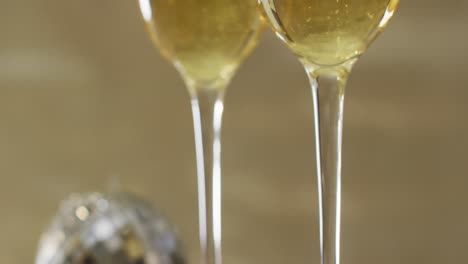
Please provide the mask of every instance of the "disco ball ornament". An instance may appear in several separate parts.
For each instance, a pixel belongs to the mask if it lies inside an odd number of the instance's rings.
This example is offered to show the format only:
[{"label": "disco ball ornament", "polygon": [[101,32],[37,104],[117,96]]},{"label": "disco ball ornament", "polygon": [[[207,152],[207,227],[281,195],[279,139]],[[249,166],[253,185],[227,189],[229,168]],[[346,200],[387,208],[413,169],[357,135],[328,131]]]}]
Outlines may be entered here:
[{"label": "disco ball ornament", "polygon": [[185,262],[180,249],[180,245],[173,227],[164,216],[153,209],[147,202],[128,194],[87,194],[83,195],[74,195],[63,201],[57,214],[51,226],[42,236],[35,264],[184,264]]}]

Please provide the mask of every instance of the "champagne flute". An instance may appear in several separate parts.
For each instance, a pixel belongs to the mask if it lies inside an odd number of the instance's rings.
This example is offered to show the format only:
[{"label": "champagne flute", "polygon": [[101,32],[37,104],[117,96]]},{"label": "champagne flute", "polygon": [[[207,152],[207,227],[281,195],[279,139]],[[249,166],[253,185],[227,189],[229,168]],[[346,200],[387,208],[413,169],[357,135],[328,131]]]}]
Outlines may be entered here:
[{"label": "champagne flute", "polygon": [[258,13],[256,0],[139,0],[140,8],[148,30],[154,42],[159,48],[165,58],[172,62],[183,78],[189,91],[191,98],[194,123],[196,149],[199,201],[199,226],[202,260],[202,264],[221,264],[221,125],[224,106],[224,97],[226,88],[241,62],[246,58],[256,45],[263,31],[263,24]]},{"label": "champagne flute", "polygon": [[309,78],[313,94],[313,100],[315,120],[317,168],[319,191],[320,230],[321,264],[339,264],[340,260],[341,185],[341,158],[343,114],[343,103],[347,79],[355,63],[381,31],[385,28],[396,10],[399,0],[258,0],[263,15],[279,38],[295,53],[304,66]]}]

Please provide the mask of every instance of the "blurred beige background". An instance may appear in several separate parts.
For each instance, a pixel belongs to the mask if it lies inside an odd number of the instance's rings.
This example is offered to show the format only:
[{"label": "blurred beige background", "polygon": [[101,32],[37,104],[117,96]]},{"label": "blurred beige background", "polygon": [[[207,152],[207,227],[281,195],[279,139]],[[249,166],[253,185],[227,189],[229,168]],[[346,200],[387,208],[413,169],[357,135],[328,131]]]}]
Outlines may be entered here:
[{"label": "blurred beige background", "polygon": [[[1,0],[0,8],[0,263],[33,263],[39,233],[46,227],[60,200],[72,192],[107,190],[117,178],[123,188],[142,195],[167,212],[180,227],[192,263],[198,263],[195,161],[189,98],[178,75],[153,47],[145,33],[135,1],[116,1]],[[352,75],[347,93],[344,144],[344,183],[342,261],[346,264],[431,264],[468,262],[468,176],[467,159],[468,137],[467,24],[468,2],[464,0],[402,0],[400,11],[389,28],[362,59]],[[226,264],[281,263],[319,263],[317,210],[311,98],[306,78],[299,64],[286,48],[269,33],[255,53],[243,66],[233,82],[227,98],[224,137],[224,251]]]}]

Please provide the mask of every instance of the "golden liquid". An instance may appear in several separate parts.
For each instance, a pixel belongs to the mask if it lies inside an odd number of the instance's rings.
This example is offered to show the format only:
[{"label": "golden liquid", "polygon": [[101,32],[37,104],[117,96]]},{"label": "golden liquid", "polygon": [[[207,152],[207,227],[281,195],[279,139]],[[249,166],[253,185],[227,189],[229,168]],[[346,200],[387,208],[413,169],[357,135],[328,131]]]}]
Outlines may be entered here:
[{"label": "golden liquid", "polygon": [[188,81],[209,83],[217,81],[221,78],[228,80],[242,61],[257,44],[263,25],[258,13],[256,0],[140,0],[141,9],[151,35],[165,57],[172,61]]},{"label": "golden liquid", "polygon": [[341,64],[362,54],[377,35],[387,24],[400,0],[260,0],[263,14],[267,17],[276,33],[280,36],[303,61],[317,65],[334,65]]}]

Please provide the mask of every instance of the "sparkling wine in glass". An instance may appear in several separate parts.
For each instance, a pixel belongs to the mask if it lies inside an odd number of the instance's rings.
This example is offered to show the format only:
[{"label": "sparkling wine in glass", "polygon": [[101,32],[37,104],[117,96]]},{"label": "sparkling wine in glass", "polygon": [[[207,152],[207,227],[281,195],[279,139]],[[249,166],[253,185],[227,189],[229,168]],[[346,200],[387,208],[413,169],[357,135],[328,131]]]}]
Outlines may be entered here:
[{"label": "sparkling wine in glass", "polygon": [[223,102],[226,88],[238,67],[254,48],[259,40],[263,29],[263,25],[258,12],[256,0],[139,0],[140,9],[151,37],[166,59],[172,62],[181,75],[185,82],[191,97],[195,136],[198,177],[199,205],[199,225],[202,259],[202,264],[221,264],[221,125],[224,106]]},{"label": "sparkling wine in glass", "polygon": [[342,131],[343,119],[343,103],[346,83],[350,72],[358,59],[378,35],[387,25],[396,10],[399,0],[258,0],[262,13],[276,34],[296,55],[304,66],[310,80],[313,96],[315,119],[317,168],[319,192],[321,264],[339,264],[340,260],[341,167]]}]

